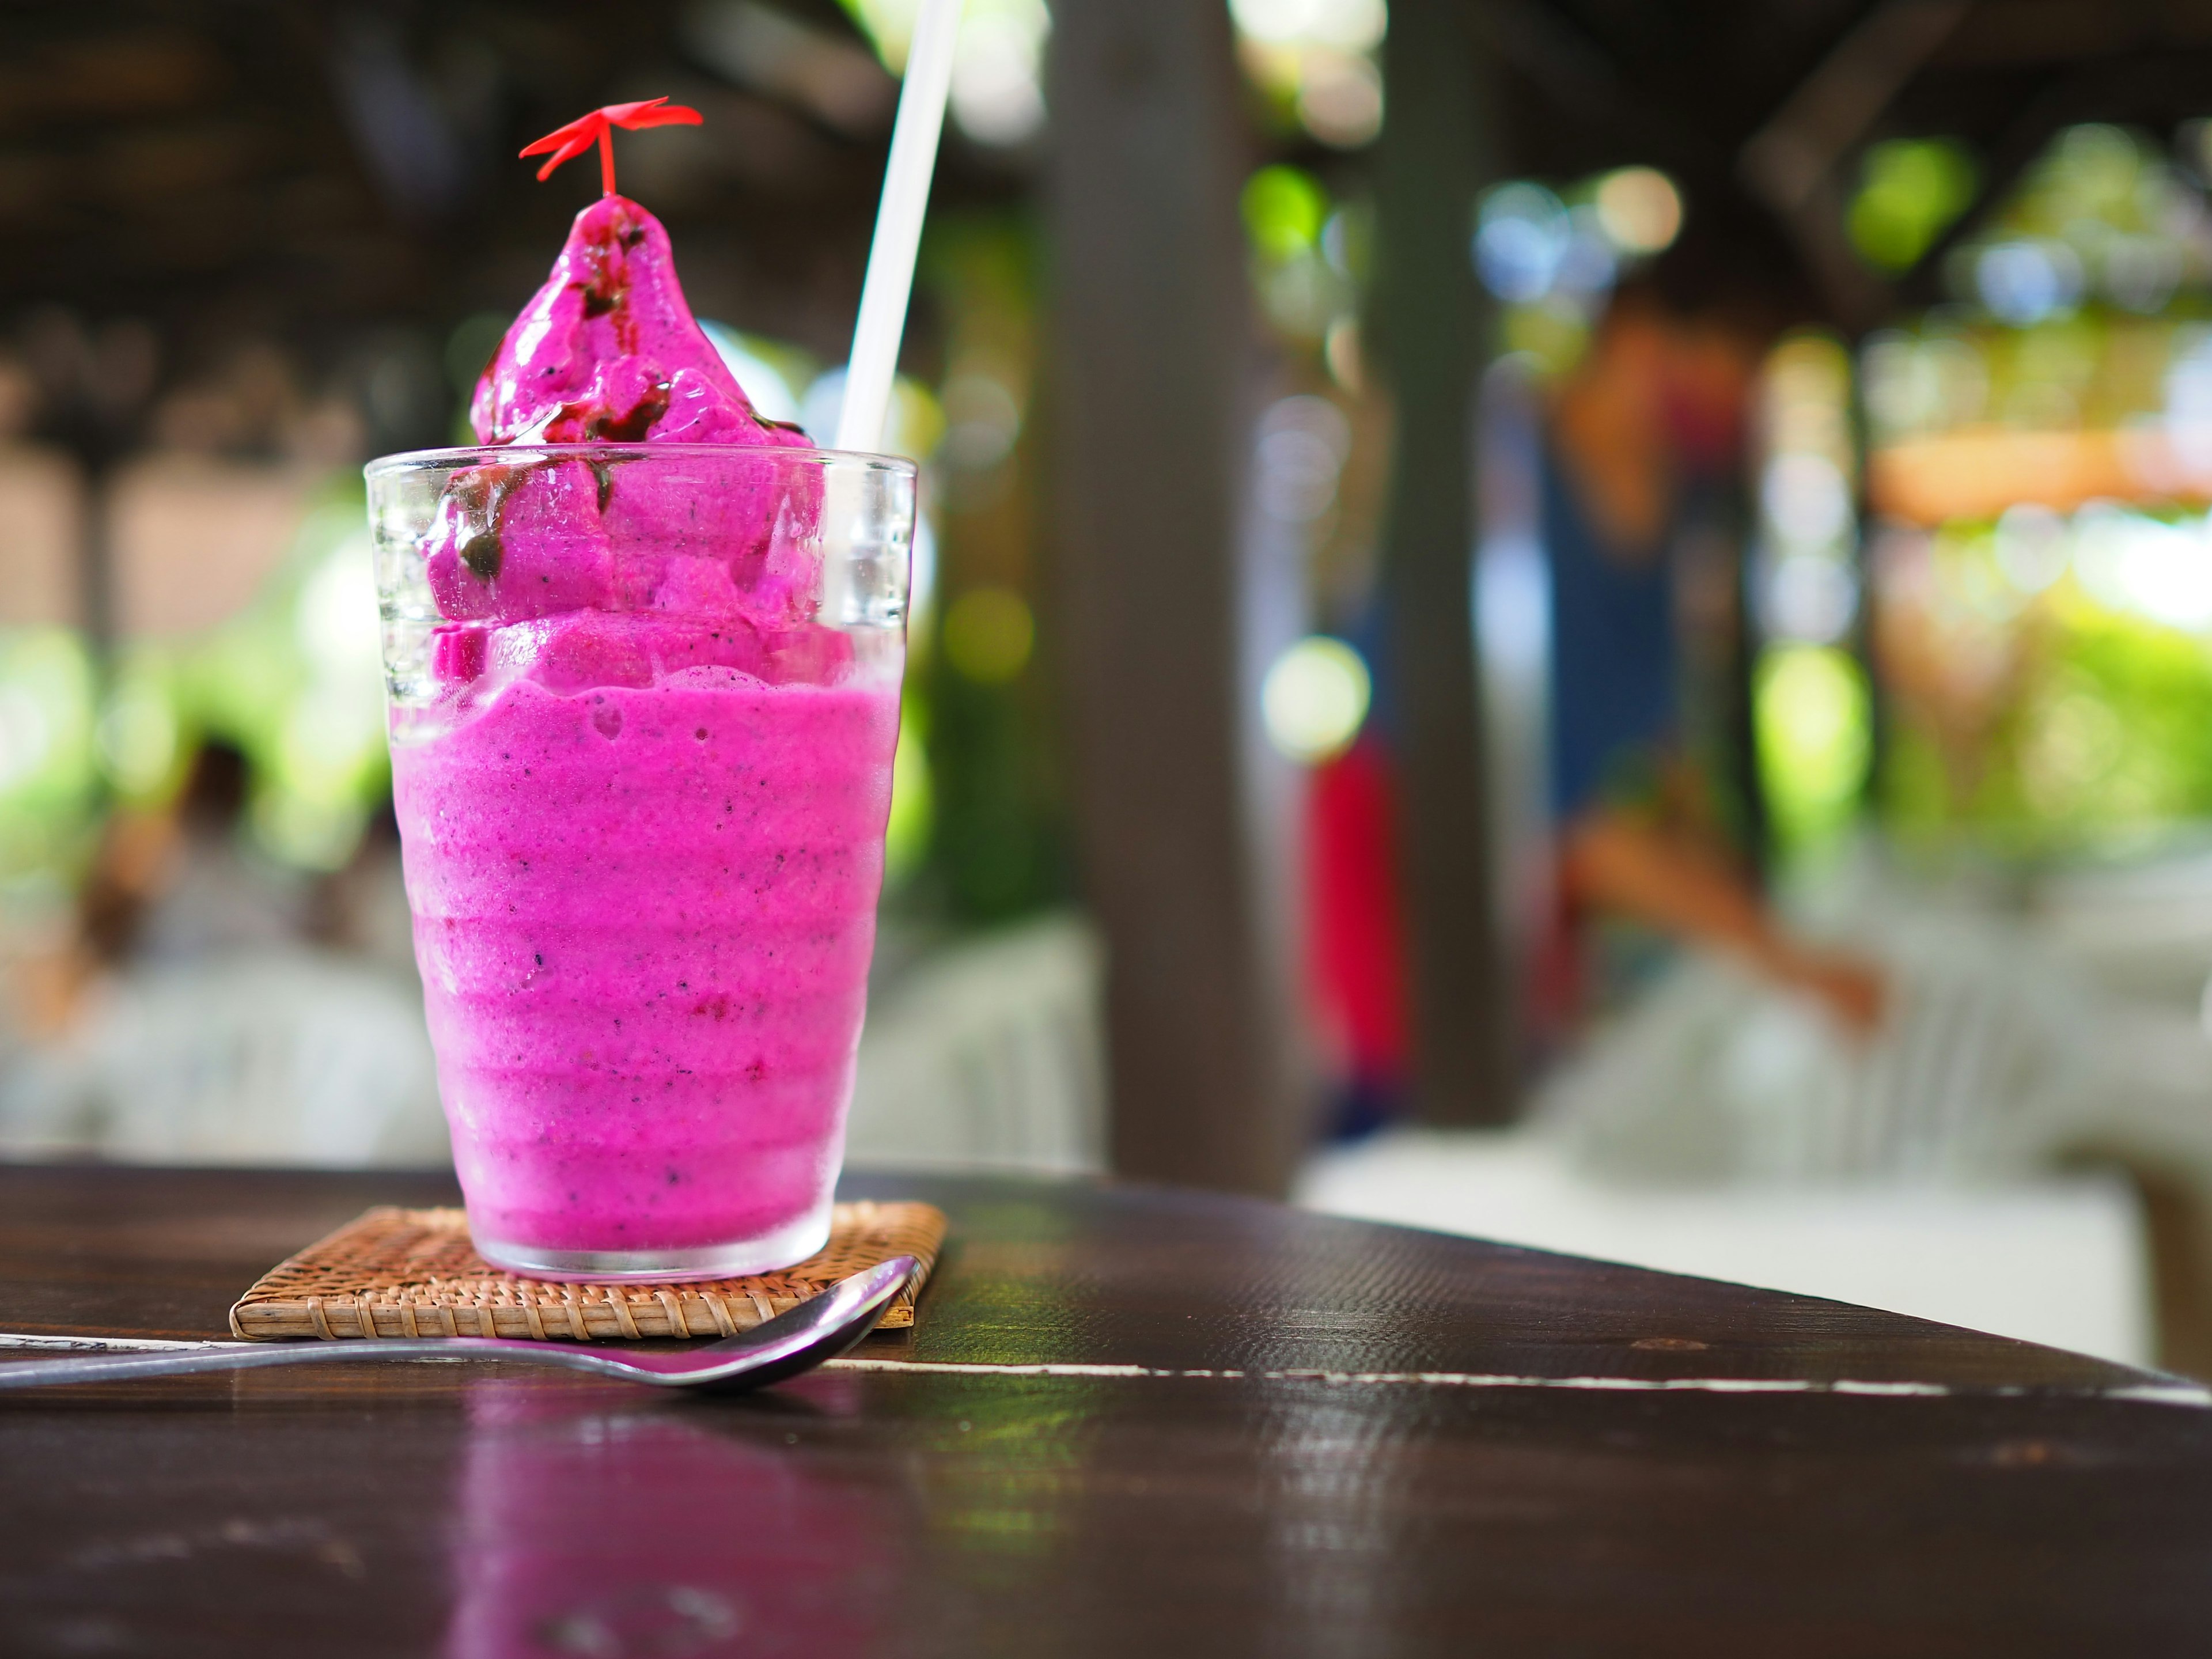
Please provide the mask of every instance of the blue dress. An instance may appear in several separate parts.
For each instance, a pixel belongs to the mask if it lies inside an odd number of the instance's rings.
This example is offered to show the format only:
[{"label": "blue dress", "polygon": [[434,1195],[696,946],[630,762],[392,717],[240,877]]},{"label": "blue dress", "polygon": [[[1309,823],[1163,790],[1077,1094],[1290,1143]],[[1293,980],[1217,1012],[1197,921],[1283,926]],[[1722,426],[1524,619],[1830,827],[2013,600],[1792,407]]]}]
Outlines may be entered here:
[{"label": "blue dress", "polygon": [[1648,794],[1656,786],[1658,765],[1680,742],[1680,686],[1672,567],[1667,544],[1641,553],[1611,548],[1583,508],[1556,457],[1547,453],[1543,461],[1543,537],[1551,586],[1549,778],[1555,827],[1561,830],[1601,803]]}]

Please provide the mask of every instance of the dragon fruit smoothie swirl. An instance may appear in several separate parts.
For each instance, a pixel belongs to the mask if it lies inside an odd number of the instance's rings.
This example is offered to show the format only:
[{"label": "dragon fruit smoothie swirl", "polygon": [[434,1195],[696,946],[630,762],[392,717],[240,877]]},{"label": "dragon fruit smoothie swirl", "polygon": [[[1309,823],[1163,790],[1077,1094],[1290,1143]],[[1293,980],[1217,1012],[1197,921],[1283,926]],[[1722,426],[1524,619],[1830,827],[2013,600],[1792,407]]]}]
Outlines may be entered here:
[{"label": "dragon fruit smoothie swirl", "polygon": [[456,1160],[480,1253],[512,1270],[574,1277],[713,1277],[790,1265],[825,1239],[871,956],[897,714],[896,622],[871,639],[820,620],[826,469],[860,460],[808,452],[803,434],[759,418],[688,310],[663,227],[636,203],[609,194],[580,213],[549,279],[520,313],[477,389],[471,416],[483,450],[448,473],[421,538],[420,575],[434,605],[422,696],[393,702],[394,787],[417,951]]}]

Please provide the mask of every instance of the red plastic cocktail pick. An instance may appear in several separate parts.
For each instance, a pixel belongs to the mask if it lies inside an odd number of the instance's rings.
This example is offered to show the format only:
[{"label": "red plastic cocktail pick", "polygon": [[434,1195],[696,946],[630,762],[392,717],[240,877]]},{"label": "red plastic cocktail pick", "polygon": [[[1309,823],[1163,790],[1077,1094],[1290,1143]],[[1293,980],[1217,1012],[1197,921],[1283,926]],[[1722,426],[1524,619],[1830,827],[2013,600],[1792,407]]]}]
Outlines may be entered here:
[{"label": "red plastic cocktail pick", "polygon": [[669,125],[700,125],[702,118],[697,110],[670,104],[665,97],[604,106],[568,124],[520,150],[521,158],[550,153],[550,157],[536,175],[543,182],[560,166],[586,152],[595,142],[600,149],[603,194],[610,196],[617,193],[611,131],[617,126],[633,131]]}]

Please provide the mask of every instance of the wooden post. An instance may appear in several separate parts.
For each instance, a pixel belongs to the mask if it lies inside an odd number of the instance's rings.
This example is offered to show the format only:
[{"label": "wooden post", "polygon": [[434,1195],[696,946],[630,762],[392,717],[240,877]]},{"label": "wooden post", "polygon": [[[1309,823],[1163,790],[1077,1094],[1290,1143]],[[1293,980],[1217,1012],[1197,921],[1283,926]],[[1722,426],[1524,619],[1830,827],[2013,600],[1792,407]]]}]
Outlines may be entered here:
[{"label": "wooden post", "polygon": [[1251,353],[1244,248],[1237,208],[1245,158],[1227,8],[1182,0],[1062,0],[1056,7],[1050,76],[1053,350],[1049,367],[1054,606],[1064,648],[1085,886],[1106,939],[1115,1168],[1126,1176],[1256,1192],[1280,1192],[1301,1146],[1280,960],[1261,890],[1241,703],[1237,586],[1240,486],[1247,435],[1240,413]]},{"label": "wooden post", "polygon": [[1395,0],[1384,54],[1389,108],[1378,158],[1379,282],[1372,326],[1396,408],[1396,448],[1384,562],[1390,647],[1402,721],[1397,736],[1401,861],[1411,962],[1416,1114],[1429,1123],[1502,1121],[1513,1108],[1506,1048],[1509,1024],[1491,875],[1471,591],[1474,535],[1474,410],[1487,317],[1470,260],[1474,206],[1483,176],[1482,81],[1473,10],[1461,0]]}]

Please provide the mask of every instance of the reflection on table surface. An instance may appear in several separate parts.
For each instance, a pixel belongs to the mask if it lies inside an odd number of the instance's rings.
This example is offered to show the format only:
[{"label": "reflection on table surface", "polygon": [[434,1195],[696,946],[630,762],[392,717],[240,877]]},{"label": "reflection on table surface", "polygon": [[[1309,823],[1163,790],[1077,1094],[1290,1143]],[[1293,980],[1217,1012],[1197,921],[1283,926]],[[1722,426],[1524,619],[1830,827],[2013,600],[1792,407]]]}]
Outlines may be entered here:
[{"label": "reflection on table surface", "polygon": [[914,1531],[912,1508],[897,1488],[824,1471],[787,1451],[817,1414],[800,1402],[769,1401],[739,1413],[666,1408],[619,1397],[580,1403],[568,1390],[489,1380],[468,1394],[466,1442],[449,1526],[453,1606],[445,1650],[451,1659],[507,1659],[507,1656],[678,1654],[740,1649],[748,1653],[834,1654],[867,1648],[890,1606],[896,1556]]}]

